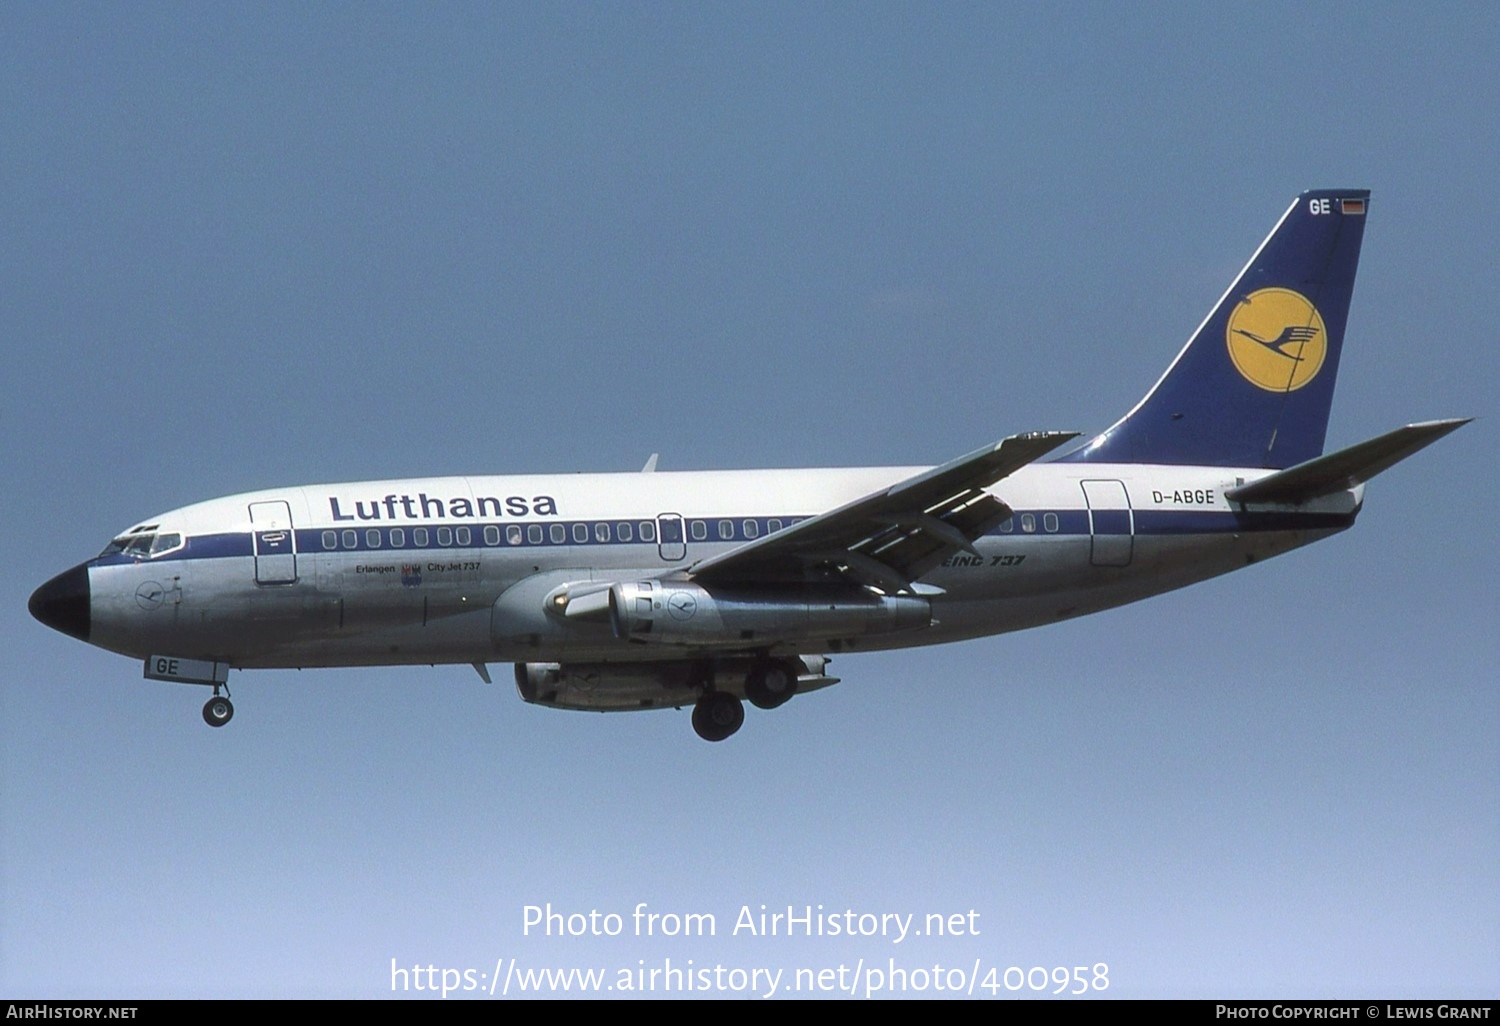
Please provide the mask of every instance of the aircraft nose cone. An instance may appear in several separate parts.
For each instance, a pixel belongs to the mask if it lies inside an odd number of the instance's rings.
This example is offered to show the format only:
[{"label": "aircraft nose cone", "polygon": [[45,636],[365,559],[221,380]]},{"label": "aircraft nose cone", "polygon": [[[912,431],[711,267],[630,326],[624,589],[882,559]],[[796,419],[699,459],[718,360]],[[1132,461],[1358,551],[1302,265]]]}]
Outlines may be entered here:
[{"label": "aircraft nose cone", "polygon": [[60,632],[85,641],[89,639],[91,614],[88,572],[86,564],[81,564],[56,576],[37,589],[29,600],[28,609],[35,619]]}]

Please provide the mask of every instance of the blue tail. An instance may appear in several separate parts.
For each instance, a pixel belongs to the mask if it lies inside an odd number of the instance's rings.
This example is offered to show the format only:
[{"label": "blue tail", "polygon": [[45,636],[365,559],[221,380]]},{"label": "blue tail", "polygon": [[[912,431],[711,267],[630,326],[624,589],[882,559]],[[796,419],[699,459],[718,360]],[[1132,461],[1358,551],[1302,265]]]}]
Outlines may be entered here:
[{"label": "blue tail", "polygon": [[1120,421],[1063,460],[1077,462],[1143,463],[1286,468],[1322,454],[1369,199],[1369,190],[1310,190],[1297,198],[1149,394]]}]

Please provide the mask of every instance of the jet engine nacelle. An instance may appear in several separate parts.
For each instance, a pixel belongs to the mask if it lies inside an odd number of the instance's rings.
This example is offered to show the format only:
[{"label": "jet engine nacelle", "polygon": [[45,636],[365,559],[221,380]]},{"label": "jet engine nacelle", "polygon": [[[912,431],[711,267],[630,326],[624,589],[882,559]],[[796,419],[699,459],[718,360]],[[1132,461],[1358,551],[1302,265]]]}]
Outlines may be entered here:
[{"label": "jet engine nacelle", "polygon": [[[737,657],[724,659],[661,661],[657,662],[575,663],[538,662],[514,664],[518,695],[526,702],[555,708],[606,712],[693,706],[710,680],[714,689],[739,696],[744,694],[746,679],[764,662],[753,658]],[[797,676],[797,693],[805,693],[837,683],[837,679],[826,675],[828,660],[822,655],[801,655],[784,660]]]},{"label": "jet engine nacelle", "polygon": [[929,600],[915,596],[885,596],[861,588],[843,587],[764,590],[705,588],[695,583],[654,580],[618,582],[609,590],[609,614],[616,638],[644,643],[695,646],[791,644],[855,638],[864,635],[918,629],[930,626],[932,619]]}]

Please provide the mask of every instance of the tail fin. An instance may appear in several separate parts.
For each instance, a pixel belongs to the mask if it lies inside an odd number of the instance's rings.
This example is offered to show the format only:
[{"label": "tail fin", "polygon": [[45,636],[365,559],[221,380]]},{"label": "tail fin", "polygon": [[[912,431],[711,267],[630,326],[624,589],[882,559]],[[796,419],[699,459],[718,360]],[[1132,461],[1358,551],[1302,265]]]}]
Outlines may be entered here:
[{"label": "tail fin", "polygon": [[1310,190],[1295,200],[1153,389],[1120,421],[1063,460],[1082,462],[1147,463],[1286,468],[1322,454],[1368,204],[1369,190]]}]

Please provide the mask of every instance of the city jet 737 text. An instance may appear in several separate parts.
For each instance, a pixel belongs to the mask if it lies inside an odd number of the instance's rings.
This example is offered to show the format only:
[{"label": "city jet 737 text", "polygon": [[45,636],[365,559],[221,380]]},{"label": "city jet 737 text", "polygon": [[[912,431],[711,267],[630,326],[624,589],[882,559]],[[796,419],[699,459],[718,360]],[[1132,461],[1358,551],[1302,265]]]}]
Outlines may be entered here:
[{"label": "city jet 737 text", "polygon": [[489,682],[488,663],[512,661],[521,698],[558,709],[617,711],[692,706],[692,726],[705,740],[724,740],[742,726],[745,700],[764,710],[831,683],[829,658],[841,653],[930,645],[1023,629],[1103,610],[1210,578],[1340,532],[1355,523],[1367,480],[1467,422],[1459,419],[1419,422],[1326,455],[1323,448],[1369,201],[1367,190],[1309,191],[1295,200],[1148,394],[1111,428],[1068,450],[1077,432],[1035,431],[1012,435],[939,466],[656,473],[654,456],[640,473],[418,479],[282,488],[212,500],[153,516],[115,538],[102,553],[46,582],[30,598],[31,614],[59,632],[143,661],[146,678],[212,686],[203,718],[220,727],[233,716],[227,684],[230,669],[470,663]]}]

